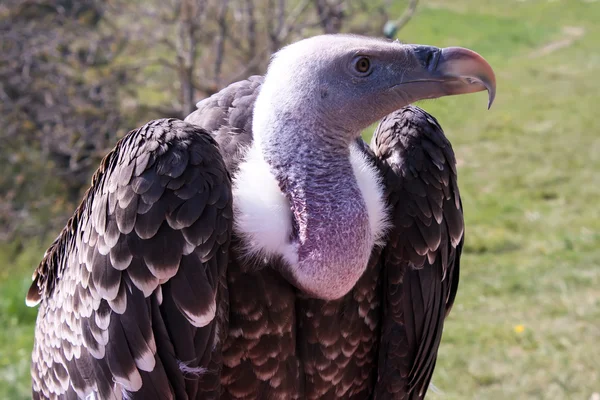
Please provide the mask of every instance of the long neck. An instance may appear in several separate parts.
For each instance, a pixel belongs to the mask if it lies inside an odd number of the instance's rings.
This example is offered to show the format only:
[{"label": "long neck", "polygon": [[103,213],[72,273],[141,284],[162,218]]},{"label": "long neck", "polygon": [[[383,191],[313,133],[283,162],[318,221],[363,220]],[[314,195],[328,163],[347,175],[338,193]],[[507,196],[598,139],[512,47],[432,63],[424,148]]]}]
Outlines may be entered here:
[{"label": "long neck", "polygon": [[298,287],[319,297],[330,298],[340,297],[351,287],[364,271],[373,242],[366,205],[356,180],[350,160],[350,134],[346,132],[333,132],[325,130],[319,121],[312,122],[281,118],[261,132],[258,141],[264,158],[279,183],[280,189],[289,201],[293,216],[294,237],[298,245],[298,263],[288,276]]}]

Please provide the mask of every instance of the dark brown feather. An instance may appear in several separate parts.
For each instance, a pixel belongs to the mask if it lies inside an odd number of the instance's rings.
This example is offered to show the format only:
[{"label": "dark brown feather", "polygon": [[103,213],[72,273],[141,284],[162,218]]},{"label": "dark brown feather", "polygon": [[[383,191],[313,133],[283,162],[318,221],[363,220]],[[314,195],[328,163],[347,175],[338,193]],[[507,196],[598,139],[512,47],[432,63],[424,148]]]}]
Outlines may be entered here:
[{"label": "dark brown feather", "polygon": [[189,115],[185,120],[190,123],[201,127],[210,132],[218,143],[228,170],[231,174],[235,173],[244,153],[244,149],[252,143],[252,110],[263,80],[263,76],[252,76],[246,80],[234,83],[209,98],[198,103],[198,109]]},{"label": "dark brown feather", "polygon": [[384,118],[375,133],[372,144],[387,189],[393,226],[382,254],[383,282],[383,322],[380,341],[378,375],[375,399],[419,399],[425,396],[433,373],[442,334],[444,320],[454,301],[458,283],[459,263],[464,231],[462,208],[458,191],[455,161],[451,146],[436,120],[424,111],[414,106],[408,106]]},{"label": "dark brown feather", "polygon": [[[52,393],[68,397],[83,397],[94,392],[101,398],[163,398],[218,394],[222,344],[227,320],[225,276],[232,223],[231,183],[215,141],[203,130],[181,121],[164,119],[151,122],[125,136],[102,162],[82,203],[39,265],[27,299],[31,303],[41,301],[36,330],[32,363],[33,391],[36,398],[47,398]],[[202,241],[190,243],[182,232],[184,226],[202,226]],[[186,342],[190,344],[183,353],[176,352],[173,343]],[[195,360],[193,373],[181,366],[191,360]],[[188,196],[179,196],[180,189],[193,180],[187,189]],[[173,320],[171,325],[165,323],[166,314]],[[225,305],[216,307],[217,300]]]}]

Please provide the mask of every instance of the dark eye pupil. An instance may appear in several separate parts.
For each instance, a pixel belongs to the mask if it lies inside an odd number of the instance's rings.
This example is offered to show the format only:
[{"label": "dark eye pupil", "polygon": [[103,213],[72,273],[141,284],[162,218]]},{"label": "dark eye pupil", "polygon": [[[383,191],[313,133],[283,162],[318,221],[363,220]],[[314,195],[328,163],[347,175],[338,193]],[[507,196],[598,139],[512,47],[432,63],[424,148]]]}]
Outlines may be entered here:
[{"label": "dark eye pupil", "polygon": [[364,73],[368,71],[370,67],[370,62],[368,58],[367,58],[364,57],[359,59],[356,65],[358,71],[362,73]]}]

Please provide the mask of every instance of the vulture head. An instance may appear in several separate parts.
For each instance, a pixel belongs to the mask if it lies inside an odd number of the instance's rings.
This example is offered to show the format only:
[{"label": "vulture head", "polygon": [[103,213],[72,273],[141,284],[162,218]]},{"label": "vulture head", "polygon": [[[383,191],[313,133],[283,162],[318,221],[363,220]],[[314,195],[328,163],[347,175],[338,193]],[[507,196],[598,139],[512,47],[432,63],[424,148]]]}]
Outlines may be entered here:
[{"label": "vulture head", "polygon": [[[385,233],[387,216],[378,173],[352,152],[362,130],[391,112],[419,100],[488,90],[490,105],[495,96],[495,78],[491,66],[475,52],[462,48],[438,48],[349,35],[324,35],[303,40],[285,47],[273,57],[255,105],[253,119],[254,151],[272,175],[276,191],[285,203],[273,198],[271,210],[246,230],[262,251],[281,256],[285,261],[281,271],[286,278],[304,292],[318,298],[333,299],[341,297],[352,288],[365,270],[371,251]],[[249,194],[246,204],[257,203],[256,192],[270,192],[266,183]],[[280,209],[288,209],[290,216],[276,213]],[[255,227],[273,226],[263,232]],[[238,215],[238,221],[244,221],[243,210]]]},{"label": "vulture head", "polygon": [[[276,121],[302,118],[303,123],[325,124],[331,132],[335,131],[335,139],[341,139],[343,132],[348,142],[356,138],[362,130],[395,110],[419,100],[489,90],[489,105],[495,97],[495,77],[492,69],[482,57],[471,50],[455,47],[442,49],[430,46],[402,44],[398,42],[350,35],[322,35],[300,41],[286,47],[276,53],[270,65],[255,110],[256,126],[273,124],[261,110],[269,110]],[[264,132],[263,128],[253,131]]]}]

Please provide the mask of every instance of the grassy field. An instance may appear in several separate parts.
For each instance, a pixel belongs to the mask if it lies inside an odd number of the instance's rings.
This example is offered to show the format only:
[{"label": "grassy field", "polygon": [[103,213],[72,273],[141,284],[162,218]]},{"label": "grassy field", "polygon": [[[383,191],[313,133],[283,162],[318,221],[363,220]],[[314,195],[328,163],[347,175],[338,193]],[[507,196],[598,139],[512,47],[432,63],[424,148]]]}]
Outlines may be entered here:
[{"label": "grassy field", "polygon": [[[437,391],[430,397],[441,399],[597,399],[600,394],[600,174],[600,0],[421,0],[419,13],[399,35],[403,41],[444,46],[458,45],[472,48],[486,57],[497,71],[498,97],[490,112],[485,110],[485,94],[443,99],[420,104],[437,116],[452,141],[459,161],[459,177],[466,217],[467,235],[459,294],[445,332],[434,380]],[[25,308],[24,297],[32,270],[49,242],[22,248],[6,245],[0,248],[0,399],[28,398],[29,355],[36,310]]]}]

